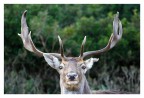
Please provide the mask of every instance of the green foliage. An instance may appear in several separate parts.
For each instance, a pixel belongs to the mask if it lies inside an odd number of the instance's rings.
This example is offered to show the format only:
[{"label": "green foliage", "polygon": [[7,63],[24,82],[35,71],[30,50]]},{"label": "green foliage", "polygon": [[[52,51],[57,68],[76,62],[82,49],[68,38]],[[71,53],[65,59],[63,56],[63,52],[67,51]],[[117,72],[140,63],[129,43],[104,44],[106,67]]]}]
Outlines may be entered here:
[{"label": "green foliage", "polygon": [[28,10],[27,16],[27,20],[29,28],[32,32],[32,38],[37,48],[45,52],[59,52],[59,46],[57,36],[60,35],[64,42],[65,54],[68,56],[78,56],[80,51],[80,46],[84,36],[87,36],[87,41],[85,47],[85,51],[97,50],[103,48],[107,43],[112,32],[112,23],[114,14],[118,11],[120,12],[120,20],[122,21],[123,29],[123,36],[119,43],[113,49],[108,52],[96,57],[100,58],[99,62],[95,64],[91,70],[87,74],[87,78],[89,82],[90,86],[93,90],[117,90],[135,93],[140,93],[140,5],[128,4],[109,4],[105,5],[89,4],[69,4],[65,5],[55,4],[31,5],[9,4],[5,4],[4,7],[4,72],[5,70],[4,79],[4,93],[52,93],[60,93],[59,80],[59,76],[57,72],[49,66],[46,63],[43,58],[38,57],[26,50],[24,48],[21,40],[17,33],[20,33],[21,27],[20,22],[22,14],[24,10]]}]

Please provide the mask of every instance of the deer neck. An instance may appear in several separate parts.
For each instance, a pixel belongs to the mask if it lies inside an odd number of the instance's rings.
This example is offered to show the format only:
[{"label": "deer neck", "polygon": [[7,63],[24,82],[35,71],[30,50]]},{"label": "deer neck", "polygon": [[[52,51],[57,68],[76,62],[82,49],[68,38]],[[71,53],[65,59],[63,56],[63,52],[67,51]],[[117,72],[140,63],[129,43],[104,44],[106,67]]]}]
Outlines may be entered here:
[{"label": "deer neck", "polygon": [[84,76],[81,82],[81,85],[79,89],[75,91],[71,91],[65,88],[61,80],[60,80],[61,94],[91,94],[91,91],[85,76]]}]

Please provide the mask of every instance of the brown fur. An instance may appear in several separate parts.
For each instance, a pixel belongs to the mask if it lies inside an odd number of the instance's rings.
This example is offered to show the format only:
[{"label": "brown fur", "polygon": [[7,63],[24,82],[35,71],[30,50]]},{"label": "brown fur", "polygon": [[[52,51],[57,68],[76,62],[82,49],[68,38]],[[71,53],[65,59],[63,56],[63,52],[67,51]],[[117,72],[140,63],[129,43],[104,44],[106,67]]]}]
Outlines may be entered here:
[{"label": "brown fur", "polygon": [[[70,57],[68,58],[67,59],[62,61],[62,62],[64,65],[65,66],[62,73],[61,74],[61,78],[65,87],[66,88],[71,91],[78,90],[80,87],[80,82],[82,79],[82,72],[80,71],[81,69],[79,68],[81,68],[78,63],[80,62],[78,61],[82,62],[81,59],[79,59]],[[73,81],[78,81],[78,84],[71,84],[73,85],[67,84],[70,80],[64,77],[70,72],[74,72],[78,74],[78,78],[77,78]]]}]

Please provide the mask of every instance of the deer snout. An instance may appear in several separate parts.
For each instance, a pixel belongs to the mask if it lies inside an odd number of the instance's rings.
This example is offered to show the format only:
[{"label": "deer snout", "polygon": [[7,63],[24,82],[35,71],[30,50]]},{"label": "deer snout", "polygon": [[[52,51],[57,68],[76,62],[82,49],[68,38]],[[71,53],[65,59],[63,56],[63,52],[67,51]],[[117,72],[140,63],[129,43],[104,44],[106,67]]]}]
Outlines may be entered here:
[{"label": "deer snout", "polygon": [[66,77],[68,80],[73,81],[78,78],[78,74],[73,72],[71,72],[67,74]]}]

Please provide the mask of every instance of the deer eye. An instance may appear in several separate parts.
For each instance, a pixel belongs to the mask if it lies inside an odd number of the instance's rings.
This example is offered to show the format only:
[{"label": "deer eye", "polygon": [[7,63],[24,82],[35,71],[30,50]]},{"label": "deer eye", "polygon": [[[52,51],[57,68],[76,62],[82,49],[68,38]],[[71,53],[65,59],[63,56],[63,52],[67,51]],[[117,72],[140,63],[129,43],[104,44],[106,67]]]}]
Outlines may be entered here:
[{"label": "deer eye", "polygon": [[64,68],[64,64],[62,62],[58,68],[60,69],[60,70]]},{"label": "deer eye", "polygon": [[59,69],[63,69],[63,66],[59,66]]},{"label": "deer eye", "polygon": [[82,69],[86,69],[86,66],[82,66]]}]

